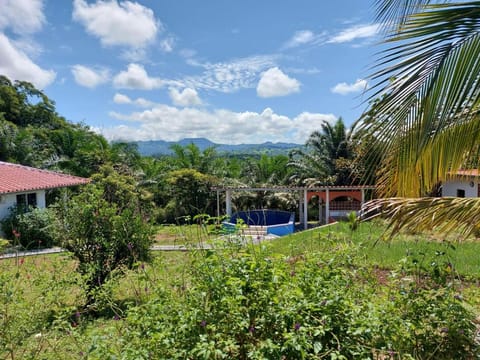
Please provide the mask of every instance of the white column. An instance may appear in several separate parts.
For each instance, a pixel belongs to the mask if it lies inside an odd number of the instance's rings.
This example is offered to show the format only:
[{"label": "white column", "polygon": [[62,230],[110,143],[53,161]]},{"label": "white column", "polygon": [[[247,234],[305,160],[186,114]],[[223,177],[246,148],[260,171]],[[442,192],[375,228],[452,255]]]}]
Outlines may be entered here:
[{"label": "white column", "polygon": [[318,194],[318,204],[319,218],[318,220],[319,224],[322,224],[322,200],[320,196]]},{"label": "white column", "polygon": [[299,199],[299,220],[298,218],[299,223],[302,223],[303,221],[303,198],[302,194],[300,194]]},{"label": "white column", "polygon": [[229,190],[226,190],[226,215],[230,217],[232,216],[232,212],[231,195],[231,190],[227,189]]},{"label": "white column", "polygon": [[361,189],[361,203],[360,210],[357,212],[357,216],[361,216],[359,217],[363,218],[363,208],[365,201],[365,190],[363,189]]},{"label": "white column", "polygon": [[327,187],[326,192],[326,205],[325,203],[326,209],[326,224],[330,223],[329,222],[330,217],[329,200],[330,202],[329,194],[329,190]]},{"label": "white column", "polygon": [[217,199],[217,219],[221,218],[220,217],[220,196],[218,188],[216,191]]},{"label": "white column", "polygon": [[308,202],[307,193],[307,189],[304,189],[303,199],[304,199],[304,208],[303,221],[305,231],[307,228],[308,230]]}]

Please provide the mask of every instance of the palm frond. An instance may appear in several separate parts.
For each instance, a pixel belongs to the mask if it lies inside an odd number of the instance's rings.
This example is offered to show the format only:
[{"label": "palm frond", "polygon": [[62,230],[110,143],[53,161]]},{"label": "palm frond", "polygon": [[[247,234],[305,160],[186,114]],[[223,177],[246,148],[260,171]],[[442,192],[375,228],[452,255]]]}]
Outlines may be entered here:
[{"label": "palm frond", "polygon": [[388,231],[390,236],[398,233],[400,229],[412,230],[416,232],[429,231],[436,231],[443,234],[447,234],[456,233],[465,237],[476,235],[480,228],[480,198],[466,198],[442,197],[440,198],[394,198],[373,200],[365,204],[363,211],[367,214],[374,214],[385,217],[390,220]]},{"label": "palm frond", "polygon": [[393,27],[399,27],[408,19],[411,14],[418,12],[418,8],[426,4],[430,3],[430,0],[376,0],[375,5],[377,12],[376,16],[378,21],[384,24],[387,30]]},{"label": "palm frond", "polygon": [[[382,96],[374,102],[371,111],[362,117],[361,132],[377,139],[377,145],[384,149],[382,157],[383,166],[379,178],[385,195],[402,196],[418,196],[441,179],[453,168],[458,167],[468,158],[480,139],[480,128],[477,114],[480,108],[480,2],[428,5],[424,11],[411,15],[397,35],[389,40],[401,43],[388,51],[379,64],[387,67],[372,75],[377,81],[377,90],[373,96]],[[432,149],[437,150],[432,157]]]}]

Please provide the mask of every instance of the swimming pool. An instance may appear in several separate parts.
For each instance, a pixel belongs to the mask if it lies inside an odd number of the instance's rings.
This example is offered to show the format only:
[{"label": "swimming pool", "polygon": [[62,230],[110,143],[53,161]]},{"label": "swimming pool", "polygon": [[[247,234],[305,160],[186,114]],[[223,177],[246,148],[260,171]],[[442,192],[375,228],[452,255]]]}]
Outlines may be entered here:
[{"label": "swimming pool", "polygon": [[229,220],[223,222],[223,226],[230,231],[234,231],[241,218],[242,222],[250,227],[261,227],[265,229],[267,234],[282,236],[293,233],[295,229],[295,213],[281,210],[258,209],[254,210],[240,211],[233,214]]}]

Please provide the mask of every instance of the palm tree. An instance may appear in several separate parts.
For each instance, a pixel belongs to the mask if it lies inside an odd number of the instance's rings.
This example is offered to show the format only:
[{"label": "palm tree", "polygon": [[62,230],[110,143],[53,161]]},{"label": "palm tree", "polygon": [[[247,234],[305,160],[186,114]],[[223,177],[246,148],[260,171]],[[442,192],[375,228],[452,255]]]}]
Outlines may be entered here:
[{"label": "palm tree", "polygon": [[314,131],[310,136],[306,143],[307,151],[297,150],[291,154],[291,160],[289,164],[296,169],[294,177],[305,184],[310,185],[319,183],[323,184],[350,185],[353,181],[349,174],[340,169],[344,160],[352,160],[354,156],[353,146],[354,132],[354,126],[347,130],[341,116],[333,125],[326,121],[321,124],[321,131]]},{"label": "palm tree", "polygon": [[[471,1],[462,3],[451,1],[436,2],[425,0],[377,0],[378,20],[385,25],[387,49],[378,64],[378,71],[371,77],[375,82],[372,99],[376,99],[367,113],[363,116],[361,129],[365,135],[376,139],[375,145],[382,149],[376,159],[382,165],[377,175],[379,188],[383,196],[419,198],[426,195],[441,181],[445,180],[451,172],[461,168],[467,163],[478,164],[480,127],[480,3]],[[407,199],[385,200],[373,205],[387,205],[398,226],[412,226],[418,229],[427,228],[435,224],[428,220],[435,214],[436,221],[441,217],[449,223],[448,229],[461,227],[466,234],[473,233],[480,223],[469,216],[465,206],[473,210],[480,206],[480,199],[424,199],[414,201]]]},{"label": "palm tree", "polygon": [[205,174],[214,174],[218,163],[216,160],[218,159],[217,152],[215,147],[208,147],[202,151],[200,149],[196,144],[190,142],[190,144],[183,146],[179,144],[172,144],[170,148],[173,152],[173,161],[178,169],[194,169]]}]

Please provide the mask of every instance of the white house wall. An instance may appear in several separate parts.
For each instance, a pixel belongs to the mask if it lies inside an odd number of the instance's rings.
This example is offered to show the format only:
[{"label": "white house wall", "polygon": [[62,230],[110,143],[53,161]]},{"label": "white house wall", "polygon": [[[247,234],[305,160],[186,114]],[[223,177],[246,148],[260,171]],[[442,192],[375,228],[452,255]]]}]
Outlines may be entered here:
[{"label": "white house wall", "polygon": [[[16,204],[16,196],[22,193],[15,193],[11,194],[4,194],[0,195],[0,220],[8,216],[10,212],[10,208]],[[35,191],[37,199],[37,208],[45,208],[46,206],[45,194],[45,190],[39,190]],[[27,194],[34,193],[31,191],[25,193]]]},{"label": "white house wall", "polygon": [[457,190],[465,190],[465,197],[469,198],[478,197],[478,182],[473,180],[473,188],[470,181],[448,181],[443,184],[442,191],[442,196],[446,196],[457,197]]}]

